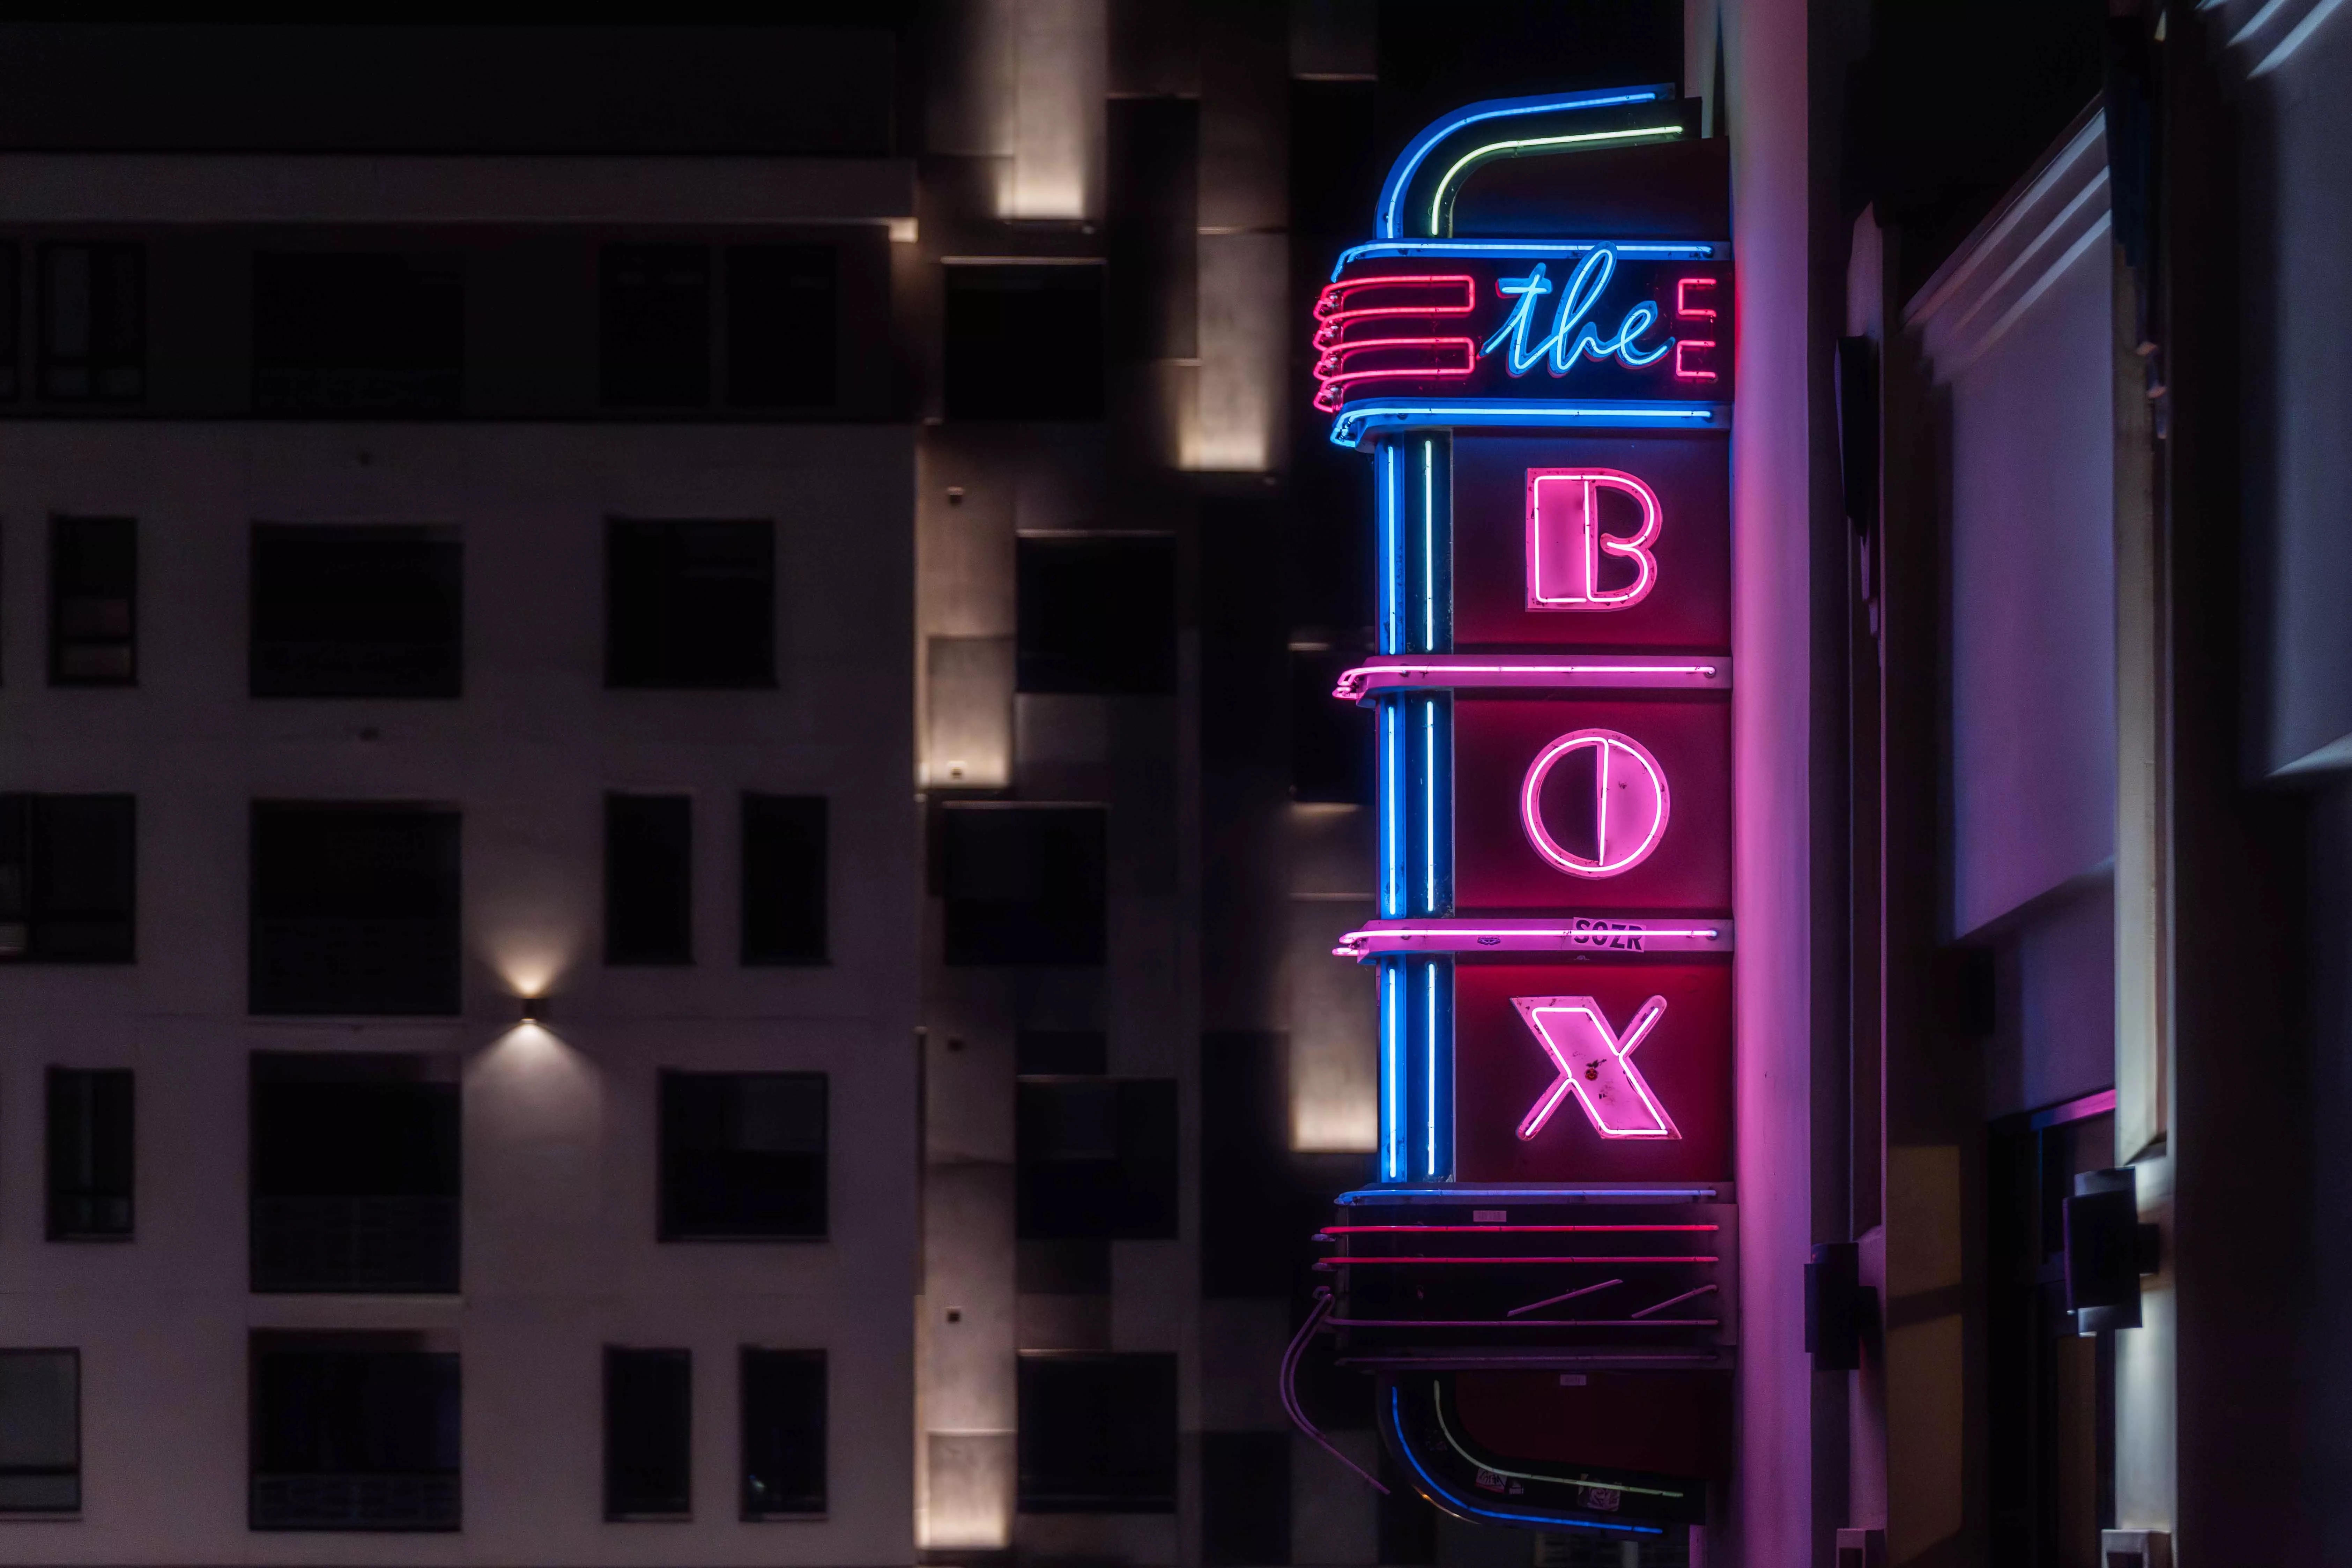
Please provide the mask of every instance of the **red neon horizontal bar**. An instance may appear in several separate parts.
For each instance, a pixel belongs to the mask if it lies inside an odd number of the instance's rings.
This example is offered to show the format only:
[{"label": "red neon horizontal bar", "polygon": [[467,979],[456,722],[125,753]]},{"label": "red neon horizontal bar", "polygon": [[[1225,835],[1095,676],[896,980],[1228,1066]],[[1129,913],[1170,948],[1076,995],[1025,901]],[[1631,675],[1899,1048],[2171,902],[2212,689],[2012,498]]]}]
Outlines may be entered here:
[{"label": "red neon horizontal bar", "polygon": [[1324,1262],[1335,1266],[1408,1264],[1462,1265],[1495,1264],[1532,1265],[1668,1263],[1682,1264],[1713,1264],[1720,1261],[1717,1257],[1699,1255],[1646,1255],[1643,1256],[1537,1257],[1512,1257],[1337,1256]]},{"label": "red neon horizontal bar", "polygon": [[1721,1226],[1710,1224],[1664,1225],[1491,1225],[1374,1226],[1326,1226],[1318,1235],[1408,1233],[1419,1234],[1577,1233],[1717,1232]]},{"label": "red neon horizontal bar", "polygon": [[[1475,307],[1475,284],[1468,275],[1402,275],[1397,276],[1367,276],[1329,283],[1320,292],[1313,312],[1320,322],[1383,315],[1454,315],[1470,313]],[[1460,303],[1417,304],[1380,307],[1349,307],[1346,302],[1350,294],[1384,288],[1443,289],[1450,294],[1458,289]]]},{"label": "red neon horizontal bar", "polygon": [[1406,1328],[1479,1328],[1719,1327],[1721,1320],[1614,1319],[1611,1320],[1544,1320],[1530,1318],[1494,1320],[1363,1320],[1332,1317],[1324,1321],[1335,1327]]}]

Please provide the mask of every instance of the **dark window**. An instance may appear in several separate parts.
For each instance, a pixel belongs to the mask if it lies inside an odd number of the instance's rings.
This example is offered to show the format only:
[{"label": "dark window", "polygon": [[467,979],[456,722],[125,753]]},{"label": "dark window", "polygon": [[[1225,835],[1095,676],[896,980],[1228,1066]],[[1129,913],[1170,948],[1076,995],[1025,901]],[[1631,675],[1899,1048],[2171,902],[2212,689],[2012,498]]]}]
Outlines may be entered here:
[{"label": "dark window", "polygon": [[1155,694],[1173,691],[1176,673],[1175,542],[1171,535],[1139,536],[1022,536],[1017,542],[1017,676],[1019,691],[1034,693]]},{"label": "dark window", "polygon": [[255,803],[252,815],[250,1011],[257,1014],[454,1015],[459,1010],[459,816],[455,811],[412,805]]},{"label": "dark window", "polygon": [[49,400],[78,402],[139,401],[145,394],[145,286],[143,248],[136,243],[57,243],[40,247],[39,395]]},{"label": "dark window", "polygon": [[135,803],[131,795],[0,795],[0,962],[130,963],[135,954]]},{"label": "dark window", "polygon": [[73,1514],[80,1510],[79,1352],[71,1350],[0,1350],[0,1514]]},{"label": "dark window", "polygon": [[1017,1086],[1017,1234],[1024,1239],[1166,1238],[1177,1236],[1177,1094],[1174,1081],[1095,1079],[1022,1079]]},{"label": "dark window", "polygon": [[659,521],[613,520],[606,528],[607,686],[675,689],[767,687],[774,685],[774,546],[772,524],[767,521]]},{"label": "dark window", "polygon": [[21,371],[20,250],[15,242],[0,242],[0,400],[12,400],[19,396]]},{"label": "dark window", "polygon": [[706,246],[669,244],[619,244],[603,247],[601,397],[608,405],[649,408],[699,408],[709,404],[710,394],[710,252]]},{"label": "dark window", "polygon": [[827,959],[828,868],[828,803],[824,797],[746,794],[741,798],[741,961],[747,964],[805,964],[824,963]]},{"label": "dark window", "polygon": [[1104,1031],[1019,1030],[1015,1039],[1016,1073],[1023,1075],[1101,1075],[1108,1070],[1108,1038]]},{"label": "dark window", "polygon": [[950,419],[1091,420],[1102,417],[1104,395],[1105,314],[1103,269],[1099,265],[980,264],[946,267],[944,410]]},{"label": "dark window", "polygon": [[450,1063],[420,1056],[259,1053],[252,1059],[250,1287],[258,1293],[452,1293],[458,1288],[461,1176],[459,1088]]},{"label": "dark window", "polygon": [[457,412],[463,397],[465,305],[461,259],[454,255],[261,253],[254,258],[254,406],[257,413],[275,415],[446,415]]},{"label": "dark window", "polygon": [[57,517],[51,521],[49,679],[54,686],[131,685],[135,683],[137,546],[135,521],[130,518]]},{"label": "dark window", "polygon": [[460,1372],[457,1354],[425,1349],[421,1335],[352,1333],[330,1336],[256,1334],[252,1355],[249,1526],[255,1530],[396,1531],[454,1531],[460,1527]]},{"label": "dark window", "polygon": [[692,963],[691,876],[691,801],[688,796],[608,794],[605,798],[605,875],[604,896],[605,963],[617,965],[682,964]]},{"label": "dark window", "polygon": [[948,805],[940,811],[946,962],[951,964],[1100,964],[1105,950],[1107,811],[1093,805],[1001,805],[973,803]]},{"label": "dark window", "polygon": [[827,1362],[824,1351],[744,1348],[740,1357],[741,1445],[741,1517],[748,1521],[821,1514],[827,1509]]},{"label": "dark window", "polygon": [[701,1073],[665,1071],[660,1078],[660,1237],[664,1240],[699,1240],[823,1238],[827,1229],[827,1079],[822,1073]]},{"label": "dark window", "polygon": [[133,1231],[134,1148],[133,1075],[130,1069],[73,1069],[51,1066],[47,1072],[47,1235],[50,1240],[129,1238]]},{"label": "dark window", "polygon": [[255,525],[251,538],[250,690],[255,697],[340,698],[396,697],[452,698],[459,696],[462,672],[462,545],[454,530],[417,525]]},{"label": "dark window", "polygon": [[1290,656],[1291,696],[1291,798],[1301,803],[1366,804],[1371,800],[1375,746],[1370,710],[1335,699],[1332,694],[1341,673],[1362,661],[1360,656],[1343,651],[1293,650]]},{"label": "dark window", "polygon": [[836,400],[836,263],[835,247],[824,245],[738,245],[727,248],[727,393],[730,405],[746,408],[825,408]]},{"label": "dark window", "polygon": [[604,1352],[604,1510],[607,1521],[684,1520],[691,1514],[691,1352],[682,1349],[631,1349],[607,1346]]},{"label": "dark window", "polygon": [[1291,1436],[1286,1432],[1205,1432],[1201,1435],[1202,1469],[1202,1559],[1204,1568],[1268,1568],[1291,1562]]},{"label": "dark window", "polygon": [[1170,1512],[1175,1506],[1177,1462],[1177,1363],[1175,1355],[1157,1353],[1024,1352],[1020,1357],[1018,1384],[1018,1505],[1024,1512]]}]

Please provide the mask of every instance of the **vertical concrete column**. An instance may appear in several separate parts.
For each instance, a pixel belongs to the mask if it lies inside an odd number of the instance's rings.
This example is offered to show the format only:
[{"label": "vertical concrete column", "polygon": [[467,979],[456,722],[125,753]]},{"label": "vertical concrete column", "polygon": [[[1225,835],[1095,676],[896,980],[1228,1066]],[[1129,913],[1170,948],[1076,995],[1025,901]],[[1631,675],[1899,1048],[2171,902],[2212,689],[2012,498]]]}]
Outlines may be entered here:
[{"label": "vertical concrete column", "polygon": [[1733,1504],[1735,1560],[1749,1568],[1794,1568],[1813,1562],[1813,1377],[1803,1347],[1802,1272],[1811,1241],[1812,1096],[1811,670],[1809,17],[1804,0],[1738,0],[1722,9],[1725,97],[1715,121],[1731,140],[1733,237],[1738,269],[1738,406],[1732,435],[1734,605],[1735,909],[1740,938],[1737,966],[1738,1194],[1742,1236],[1738,1467]]}]

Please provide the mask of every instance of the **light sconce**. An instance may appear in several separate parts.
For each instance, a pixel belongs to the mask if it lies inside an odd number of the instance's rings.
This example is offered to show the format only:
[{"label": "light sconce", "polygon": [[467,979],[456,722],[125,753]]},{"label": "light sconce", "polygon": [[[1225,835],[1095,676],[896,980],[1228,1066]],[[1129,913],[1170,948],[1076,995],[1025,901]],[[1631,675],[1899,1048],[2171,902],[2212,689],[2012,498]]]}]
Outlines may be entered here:
[{"label": "light sconce", "polygon": [[527,996],[520,999],[520,1011],[521,1022],[529,1024],[544,1024],[550,1016],[549,1000],[543,996]]}]

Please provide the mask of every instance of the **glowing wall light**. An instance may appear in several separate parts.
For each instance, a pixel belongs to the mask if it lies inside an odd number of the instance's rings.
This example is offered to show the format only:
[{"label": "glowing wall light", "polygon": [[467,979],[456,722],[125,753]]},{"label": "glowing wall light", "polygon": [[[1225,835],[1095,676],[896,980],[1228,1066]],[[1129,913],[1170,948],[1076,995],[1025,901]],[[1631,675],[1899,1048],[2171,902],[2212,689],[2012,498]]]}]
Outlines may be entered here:
[{"label": "glowing wall light", "polygon": [[1017,0],[1016,4],[989,7],[992,29],[1009,35],[1012,62],[1009,100],[997,106],[1002,121],[997,140],[1012,152],[998,190],[998,215],[1014,220],[1082,220],[1098,212],[1105,140],[1105,105],[1108,83],[1108,25],[1105,0]]},{"label": "glowing wall light", "polygon": [[1180,437],[1180,462],[1188,471],[1269,472],[1286,441],[1288,287],[1288,239],[1282,234],[1254,233],[1202,234],[1197,239],[1199,364],[1186,429]]}]

